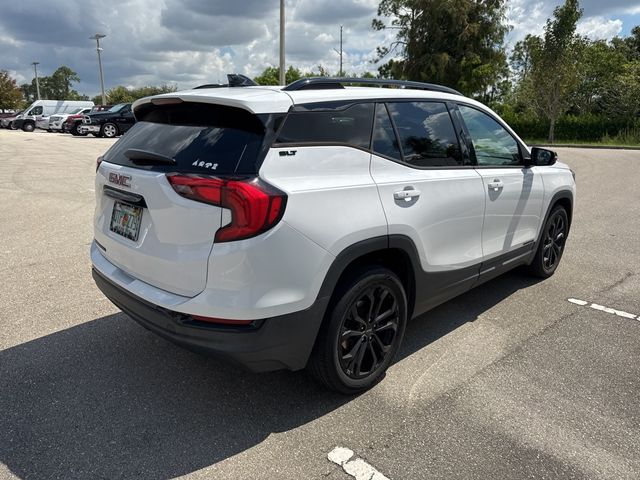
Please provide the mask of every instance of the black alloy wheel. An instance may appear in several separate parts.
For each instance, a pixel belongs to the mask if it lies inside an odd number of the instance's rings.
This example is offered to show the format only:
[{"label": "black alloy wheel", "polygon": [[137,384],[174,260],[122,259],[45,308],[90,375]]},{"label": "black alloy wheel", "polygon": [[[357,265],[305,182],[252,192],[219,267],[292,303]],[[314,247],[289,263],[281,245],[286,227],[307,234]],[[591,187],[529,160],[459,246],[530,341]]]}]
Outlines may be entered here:
[{"label": "black alloy wheel", "polygon": [[386,268],[376,265],[369,265],[347,274],[339,283],[333,295],[324,320],[319,332],[307,366],[309,372],[328,388],[344,394],[354,394],[367,390],[381,380],[394,358],[402,341],[407,321],[407,299],[403,284],[395,273]]},{"label": "black alloy wheel", "polygon": [[399,326],[399,315],[398,302],[393,292],[387,287],[383,285],[377,285],[368,289],[355,300],[344,316],[340,332],[340,341],[338,345],[338,356],[341,368],[346,375],[353,379],[362,379],[375,373],[383,364],[393,345]]},{"label": "black alloy wheel", "polygon": [[550,220],[547,226],[543,243],[543,265],[546,270],[551,270],[556,268],[562,254],[566,240],[566,223],[562,215],[558,211]]},{"label": "black alloy wheel", "polygon": [[564,207],[558,206],[552,210],[542,231],[541,236],[535,258],[529,267],[529,271],[533,274],[542,278],[547,278],[553,275],[558,267],[564,251],[569,231],[569,222],[568,215]]}]

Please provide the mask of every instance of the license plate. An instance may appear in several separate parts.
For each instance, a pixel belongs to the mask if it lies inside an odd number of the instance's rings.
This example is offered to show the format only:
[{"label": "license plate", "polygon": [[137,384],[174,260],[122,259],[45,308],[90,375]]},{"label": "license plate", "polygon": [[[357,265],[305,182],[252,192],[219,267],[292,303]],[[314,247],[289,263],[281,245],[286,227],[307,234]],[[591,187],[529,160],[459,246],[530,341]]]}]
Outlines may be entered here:
[{"label": "license plate", "polygon": [[138,238],[142,215],[142,208],[117,201],[115,201],[110,224],[110,230],[126,238],[135,242]]}]

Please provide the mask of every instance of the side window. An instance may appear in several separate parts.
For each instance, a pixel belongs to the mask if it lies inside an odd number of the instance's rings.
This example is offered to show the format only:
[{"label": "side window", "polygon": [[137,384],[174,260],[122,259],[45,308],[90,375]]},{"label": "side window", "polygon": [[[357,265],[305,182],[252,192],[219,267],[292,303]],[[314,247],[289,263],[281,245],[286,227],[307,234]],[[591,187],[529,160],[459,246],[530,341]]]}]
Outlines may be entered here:
[{"label": "side window", "polygon": [[493,165],[497,166],[510,165],[518,165],[522,163],[519,147],[515,139],[495,120],[483,112],[474,108],[462,105],[459,105],[459,109],[470,135],[473,145],[478,165]]},{"label": "side window", "polygon": [[373,134],[372,147],[374,152],[400,161],[402,158],[397,138],[392,125],[386,106],[383,104],[377,104],[376,108],[374,129]]},{"label": "side window", "polygon": [[41,115],[43,112],[43,107],[41,106],[35,106],[29,113],[29,115]]},{"label": "side window", "polygon": [[339,144],[345,144],[367,149],[369,148],[373,117],[374,103],[354,105],[343,110],[293,112],[288,115],[278,137],[276,143],[283,144],[313,143],[334,145]]},{"label": "side window", "polygon": [[387,104],[397,130],[405,162],[410,165],[418,167],[451,166],[462,166],[463,162],[460,148],[452,121],[445,104],[437,102],[397,102]]}]

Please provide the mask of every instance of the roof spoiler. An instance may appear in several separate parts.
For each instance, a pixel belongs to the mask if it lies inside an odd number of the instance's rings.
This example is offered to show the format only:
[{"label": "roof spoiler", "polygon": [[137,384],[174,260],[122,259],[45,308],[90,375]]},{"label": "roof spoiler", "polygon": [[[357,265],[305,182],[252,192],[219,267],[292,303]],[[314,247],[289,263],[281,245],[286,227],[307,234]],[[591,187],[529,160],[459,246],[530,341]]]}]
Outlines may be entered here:
[{"label": "roof spoiler", "polygon": [[248,77],[244,75],[240,74],[227,74],[228,84],[206,84],[195,87],[194,89],[207,89],[212,88],[235,87],[241,87],[256,86],[258,85],[255,81]]}]

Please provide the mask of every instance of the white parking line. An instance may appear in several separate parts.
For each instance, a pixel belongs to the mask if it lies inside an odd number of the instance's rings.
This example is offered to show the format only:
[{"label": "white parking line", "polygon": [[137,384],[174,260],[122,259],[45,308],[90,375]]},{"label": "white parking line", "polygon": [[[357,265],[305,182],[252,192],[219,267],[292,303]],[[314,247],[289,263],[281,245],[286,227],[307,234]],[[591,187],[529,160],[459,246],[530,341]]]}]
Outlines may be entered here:
[{"label": "white parking line", "polygon": [[589,306],[590,308],[610,314],[629,319],[638,320],[640,321],[640,316],[623,311],[615,309],[594,303],[592,303],[582,300],[571,298],[567,299],[571,303],[581,306]]},{"label": "white parking line", "polygon": [[389,479],[372,466],[362,459],[358,458],[353,459],[355,454],[352,450],[342,447],[335,447],[327,456],[330,461],[342,467],[344,472],[358,480],[389,480]]}]

